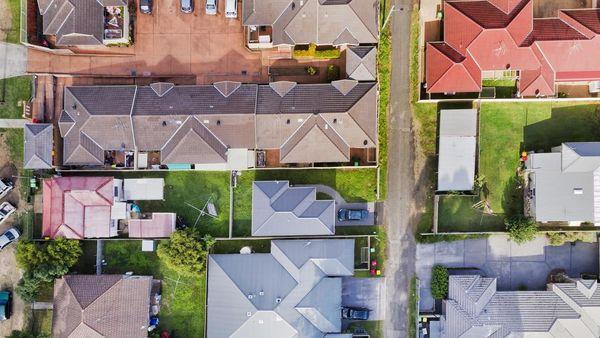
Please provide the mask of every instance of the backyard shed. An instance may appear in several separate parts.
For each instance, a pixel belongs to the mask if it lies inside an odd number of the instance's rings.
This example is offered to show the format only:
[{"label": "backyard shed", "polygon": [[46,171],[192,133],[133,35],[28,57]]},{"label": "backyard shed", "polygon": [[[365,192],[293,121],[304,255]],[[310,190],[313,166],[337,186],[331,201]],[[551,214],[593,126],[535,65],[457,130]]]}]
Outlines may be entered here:
[{"label": "backyard shed", "polygon": [[469,191],[473,189],[474,183],[476,158],[477,114],[477,109],[457,109],[455,110],[441,110],[440,119],[438,169],[438,191]]},{"label": "backyard shed", "polygon": [[164,178],[144,178],[142,179],[124,179],[123,186],[124,200],[128,201],[151,200],[164,200]]},{"label": "backyard shed", "polygon": [[129,238],[167,238],[175,231],[176,223],[176,213],[153,213],[150,219],[131,219],[128,221],[129,231]]}]

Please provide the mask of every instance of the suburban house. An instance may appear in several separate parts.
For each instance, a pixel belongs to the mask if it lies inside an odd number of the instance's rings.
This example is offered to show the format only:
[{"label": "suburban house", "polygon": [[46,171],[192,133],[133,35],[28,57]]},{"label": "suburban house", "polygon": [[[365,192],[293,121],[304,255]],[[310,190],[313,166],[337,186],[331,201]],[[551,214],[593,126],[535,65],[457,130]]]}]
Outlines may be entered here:
[{"label": "suburban house", "polygon": [[335,235],[335,200],[316,200],[316,187],[290,187],[289,181],[254,181],[252,192],[252,236],[281,236],[304,235]]},{"label": "suburban house", "polygon": [[24,160],[23,167],[26,169],[53,169],[53,128],[52,124],[42,123],[27,123],[24,127]]},{"label": "suburban house", "polygon": [[452,110],[441,110],[440,115],[440,123],[438,157],[438,191],[471,191],[474,187],[474,182],[476,162],[477,126],[477,118],[478,114],[476,109],[456,109]]},{"label": "suburban house", "polygon": [[64,93],[64,108],[58,123],[63,142],[62,166],[106,167],[144,169],[185,169],[238,170],[261,166],[279,167],[283,164],[348,163],[357,158],[363,162],[376,161],[377,137],[377,90],[375,82],[359,82],[351,80],[341,80],[328,84],[297,84],[293,82],[276,82],[265,85],[244,84],[229,81],[219,82],[212,85],[178,86],[168,83],[156,83],[149,86],[94,86],[66,87]]},{"label": "suburban house", "polygon": [[308,338],[329,337],[350,338],[353,334],[341,334],[342,277],[354,275],[354,239],[324,239],[319,240],[271,240],[271,253],[233,254],[209,254],[208,271],[206,334],[210,338],[231,337],[304,337]]},{"label": "suburban house", "polygon": [[378,43],[378,0],[242,0],[242,22],[246,30],[248,47],[254,49],[270,48],[280,46],[306,45],[312,43],[319,45],[330,45],[334,46],[345,45],[374,44]]},{"label": "suburban house", "polygon": [[443,315],[441,321],[442,330],[441,335],[448,338],[469,337],[522,337],[527,336],[592,338],[600,336],[600,323],[598,314],[600,310],[600,289],[596,280],[573,279],[568,282],[549,284],[547,291],[497,291],[496,278],[485,278],[478,275],[454,275],[449,277],[448,299],[443,301]]},{"label": "suburban house", "polygon": [[550,153],[529,153],[525,162],[525,214],[540,222],[562,221],[577,225],[582,222],[589,222],[596,223],[600,222],[600,142],[569,142],[553,148]]},{"label": "suburban house", "polygon": [[42,17],[43,29],[43,34],[50,43],[57,46],[106,45],[120,43],[127,43],[129,39],[129,16],[127,0],[38,0],[39,13]]},{"label": "suburban house", "polygon": [[557,85],[561,83],[575,83],[586,84],[600,80],[600,58],[597,53],[600,49],[600,19],[600,8],[559,10],[558,17],[548,18],[533,18],[534,0],[493,0],[481,1],[448,0],[443,2],[443,41],[426,43],[426,91],[431,94],[438,93],[452,94],[466,92],[482,92],[482,79],[504,78],[517,79],[518,95],[523,97],[554,96],[557,92]]},{"label": "suburban house", "polygon": [[150,276],[104,275],[67,275],[54,281],[54,297],[52,327],[52,336],[62,338],[92,337],[120,338],[125,337],[136,338],[134,337],[144,338],[148,336],[151,308],[154,302],[154,295],[160,288],[160,281],[155,280]]},{"label": "suburban house", "polygon": [[[109,177],[52,177],[43,181],[43,190],[42,237],[53,238],[57,236],[74,239],[115,237],[124,234],[137,238],[166,238],[175,230],[176,220],[175,214],[168,213],[148,214],[142,214],[128,201],[151,200],[163,200],[164,179],[128,179],[122,180]],[[136,191],[135,187],[141,187]]]}]

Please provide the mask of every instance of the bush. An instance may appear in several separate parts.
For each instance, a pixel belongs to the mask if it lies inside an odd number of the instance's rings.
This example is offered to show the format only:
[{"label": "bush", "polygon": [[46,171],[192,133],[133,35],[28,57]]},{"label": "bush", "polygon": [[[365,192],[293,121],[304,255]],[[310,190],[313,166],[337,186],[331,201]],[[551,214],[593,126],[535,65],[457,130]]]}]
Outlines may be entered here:
[{"label": "bush", "polygon": [[329,65],[327,68],[327,81],[330,82],[338,80],[340,77],[340,70],[338,66],[334,65]]},{"label": "bush", "polygon": [[206,254],[207,256],[206,246],[214,244],[212,237],[205,237],[205,245],[191,230],[178,230],[171,235],[170,240],[160,243],[157,250],[158,255],[170,268],[184,274],[194,274],[199,273],[204,270],[206,262]]},{"label": "bush", "polygon": [[315,44],[311,44],[307,46],[295,46],[293,52],[293,58],[306,58],[329,59],[335,59],[340,58],[341,54],[340,50],[335,47],[319,47]]},{"label": "bush", "polygon": [[533,240],[538,232],[538,229],[534,220],[521,216],[515,216],[505,221],[506,230],[509,232],[509,237],[518,244]]},{"label": "bush", "polygon": [[312,76],[316,75],[317,71],[315,67],[309,66],[305,68],[307,69],[306,70],[307,74]]},{"label": "bush", "polygon": [[555,246],[559,246],[564,244],[567,242],[574,242],[578,241],[587,242],[594,242],[596,237],[596,233],[592,232],[557,232],[553,233],[548,233],[547,236],[549,240],[550,245]]},{"label": "bush", "polygon": [[443,299],[447,297],[448,293],[448,282],[449,276],[447,268],[441,265],[435,265],[432,270],[431,291],[432,297],[435,299]]}]

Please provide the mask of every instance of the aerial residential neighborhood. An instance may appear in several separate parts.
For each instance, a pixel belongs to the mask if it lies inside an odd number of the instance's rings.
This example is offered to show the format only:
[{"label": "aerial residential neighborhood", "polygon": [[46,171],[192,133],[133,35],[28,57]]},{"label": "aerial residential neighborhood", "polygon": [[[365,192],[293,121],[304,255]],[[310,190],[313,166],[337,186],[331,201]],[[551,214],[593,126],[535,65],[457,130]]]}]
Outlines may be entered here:
[{"label": "aerial residential neighborhood", "polygon": [[0,0],[0,337],[19,338],[74,337],[317,338],[600,337],[600,10],[598,0]]}]

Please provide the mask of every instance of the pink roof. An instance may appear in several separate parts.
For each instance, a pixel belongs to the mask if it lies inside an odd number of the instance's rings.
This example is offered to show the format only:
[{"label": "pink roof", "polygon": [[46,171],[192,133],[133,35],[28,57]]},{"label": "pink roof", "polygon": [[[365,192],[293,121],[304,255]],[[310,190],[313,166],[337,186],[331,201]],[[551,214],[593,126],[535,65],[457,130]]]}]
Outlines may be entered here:
[{"label": "pink roof", "polygon": [[175,231],[176,219],[176,213],[153,213],[151,219],[131,219],[128,221],[129,235],[130,238],[164,238],[168,237]]},{"label": "pink roof", "polygon": [[43,180],[43,217],[42,236],[53,238],[57,236],[76,239],[103,237],[110,237],[110,211],[113,204],[113,177],[54,177]]},{"label": "pink roof", "polygon": [[426,72],[427,92],[432,93],[481,92],[481,71],[507,70],[521,70],[519,90],[523,96],[554,95],[556,81],[579,81],[600,80],[600,9],[560,10],[558,18],[533,19],[533,4],[531,0],[446,0],[444,4],[444,41],[428,43],[426,49]]}]

